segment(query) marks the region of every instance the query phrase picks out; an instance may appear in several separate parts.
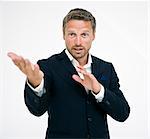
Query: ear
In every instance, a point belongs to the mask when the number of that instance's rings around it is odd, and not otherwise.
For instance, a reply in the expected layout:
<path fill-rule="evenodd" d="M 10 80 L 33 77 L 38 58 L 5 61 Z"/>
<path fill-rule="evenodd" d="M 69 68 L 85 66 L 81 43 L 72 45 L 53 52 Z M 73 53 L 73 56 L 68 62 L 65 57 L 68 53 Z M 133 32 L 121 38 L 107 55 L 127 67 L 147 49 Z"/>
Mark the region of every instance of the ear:
<path fill-rule="evenodd" d="M 95 35 L 96 31 L 97 30 L 93 31 L 93 41 L 95 39 Z"/>
<path fill-rule="evenodd" d="M 63 30 L 63 38 L 65 41 L 65 32 Z"/>

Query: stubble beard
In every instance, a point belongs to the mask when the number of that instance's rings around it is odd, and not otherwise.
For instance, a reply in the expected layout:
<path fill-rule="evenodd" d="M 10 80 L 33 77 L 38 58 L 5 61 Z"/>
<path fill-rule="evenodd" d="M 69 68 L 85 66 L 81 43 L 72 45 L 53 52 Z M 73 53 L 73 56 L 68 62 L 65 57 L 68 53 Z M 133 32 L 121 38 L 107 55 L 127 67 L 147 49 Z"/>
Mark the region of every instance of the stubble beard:
<path fill-rule="evenodd" d="M 89 48 L 88 50 L 84 48 L 86 47 L 81 46 L 75 46 L 70 49 L 68 49 L 68 50 L 73 57 L 77 60 L 80 60 L 85 58 L 86 59 L 85 57 L 88 55 L 89 51 Z"/>

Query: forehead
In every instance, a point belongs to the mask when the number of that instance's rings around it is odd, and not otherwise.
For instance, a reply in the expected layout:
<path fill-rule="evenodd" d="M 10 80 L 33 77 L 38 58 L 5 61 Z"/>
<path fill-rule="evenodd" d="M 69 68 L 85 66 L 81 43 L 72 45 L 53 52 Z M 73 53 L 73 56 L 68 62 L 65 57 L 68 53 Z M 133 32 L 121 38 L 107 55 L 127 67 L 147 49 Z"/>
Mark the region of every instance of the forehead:
<path fill-rule="evenodd" d="M 69 30 L 85 30 L 89 31 L 92 30 L 92 26 L 90 21 L 78 20 L 71 20 L 67 22 L 66 25 L 66 29 Z"/>

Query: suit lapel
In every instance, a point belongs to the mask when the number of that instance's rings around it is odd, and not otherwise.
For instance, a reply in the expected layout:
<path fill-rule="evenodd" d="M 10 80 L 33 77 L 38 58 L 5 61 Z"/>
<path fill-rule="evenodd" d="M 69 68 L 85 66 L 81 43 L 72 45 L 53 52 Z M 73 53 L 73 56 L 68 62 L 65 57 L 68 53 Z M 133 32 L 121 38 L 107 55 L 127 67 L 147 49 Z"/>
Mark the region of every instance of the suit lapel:
<path fill-rule="evenodd" d="M 57 57 L 57 61 L 55 65 L 55 69 L 59 72 L 57 72 L 60 76 L 61 77 L 62 77 L 64 81 L 65 81 L 71 85 L 80 84 L 78 83 L 72 79 L 72 75 L 75 74 L 79 75 L 78 74 L 75 68 L 66 54 L 65 51 L 61 52 Z"/>
<path fill-rule="evenodd" d="M 72 75 L 74 74 L 77 74 L 77 71 L 76 70 L 69 59 L 64 50 L 59 56 L 58 58 L 59 62 L 59 64 L 62 66 L 59 66 L 64 68 L 62 68 L 65 73 L 66 73 L 70 72 L 68 73 Z"/>
<path fill-rule="evenodd" d="M 70 60 L 67 55 L 66 56 L 65 50 L 63 51 L 59 54 L 57 58 L 59 63 L 58 62 L 58 66 L 57 68 L 62 71 L 60 72 L 59 72 L 62 77 L 69 82 L 71 81 L 69 80 L 73 80 L 72 77 L 73 74 L 77 74 L 78 76 L 78 74 L 75 68 L 72 64 Z M 92 62 L 91 67 L 92 73 L 96 78 L 96 79 L 100 80 L 105 70 L 104 69 L 103 64 L 101 64 L 99 60 L 96 57 L 92 56 Z"/>
<path fill-rule="evenodd" d="M 71 85 L 74 84 L 75 86 L 75 84 L 79 86 L 85 91 L 84 87 L 80 84 L 73 80 L 72 77 L 73 74 L 77 74 L 78 76 L 78 74 L 75 68 L 72 64 L 70 60 L 67 55 L 66 56 L 65 50 L 63 51 L 58 55 L 57 59 L 58 63 L 54 66 L 56 66 L 55 68 L 56 70 L 59 69 L 58 71 L 59 71 L 58 73 L 64 80 L 65 81 Z M 91 67 L 92 73 L 96 78 L 97 80 L 101 82 L 101 78 L 103 77 L 104 70 L 105 72 L 103 64 L 101 64 L 101 63 L 96 57 L 92 56 L 92 63 Z"/>
<path fill-rule="evenodd" d="M 56 70 L 57 68 L 58 70 L 59 68 L 58 73 L 60 76 L 60 77 L 64 78 L 62 79 L 68 83 L 68 84 L 76 86 L 76 87 L 82 89 L 83 91 L 81 92 L 85 92 L 85 93 L 82 94 L 86 94 L 86 93 L 85 89 L 81 84 L 73 80 L 72 75 L 74 74 L 78 75 L 78 74 L 75 68 L 66 54 L 64 50 L 63 52 L 60 53 L 57 58 L 58 63 L 56 64 L 57 66 Z"/>
<path fill-rule="evenodd" d="M 103 64 L 101 64 L 101 63 L 96 57 L 92 56 L 92 63 L 91 67 L 92 69 L 92 73 L 98 81 L 101 81 L 101 77 L 103 76 L 104 70 Z"/>

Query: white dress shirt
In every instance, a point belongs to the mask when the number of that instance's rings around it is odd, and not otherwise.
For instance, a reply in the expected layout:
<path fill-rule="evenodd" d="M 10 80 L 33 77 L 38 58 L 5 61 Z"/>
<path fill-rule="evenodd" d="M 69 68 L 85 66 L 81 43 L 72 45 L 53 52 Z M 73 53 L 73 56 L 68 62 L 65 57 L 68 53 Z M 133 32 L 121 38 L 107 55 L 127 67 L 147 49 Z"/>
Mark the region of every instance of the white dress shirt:
<path fill-rule="evenodd" d="M 40 97 L 46 92 L 44 86 L 44 79 L 42 79 L 41 83 L 38 87 L 34 88 L 30 85 L 28 81 L 27 82 L 27 83 L 32 90 Z M 96 102 L 101 102 L 104 97 L 104 91 L 105 93 L 104 88 L 101 84 L 101 90 L 98 94 L 94 94 L 91 90 L 91 93 L 96 97 L 94 98 L 98 101 Z M 77 65 L 78 67 L 79 63 L 76 59 L 75 60 L 66 48 L 65 52 L 68 57 L 75 68 L 77 70 Z M 88 60 L 87 64 L 83 66 L 87 72 L 91 73 L 91 67 L 92 59 L 91 54 L 89 54 L 88 59 Z M 81 79 L 84 79 L 84 77 L 82 73 L 80 73 L 77 71 Z M 88 90 L 86 87 L 85 89 L 88 94 Z"/>

